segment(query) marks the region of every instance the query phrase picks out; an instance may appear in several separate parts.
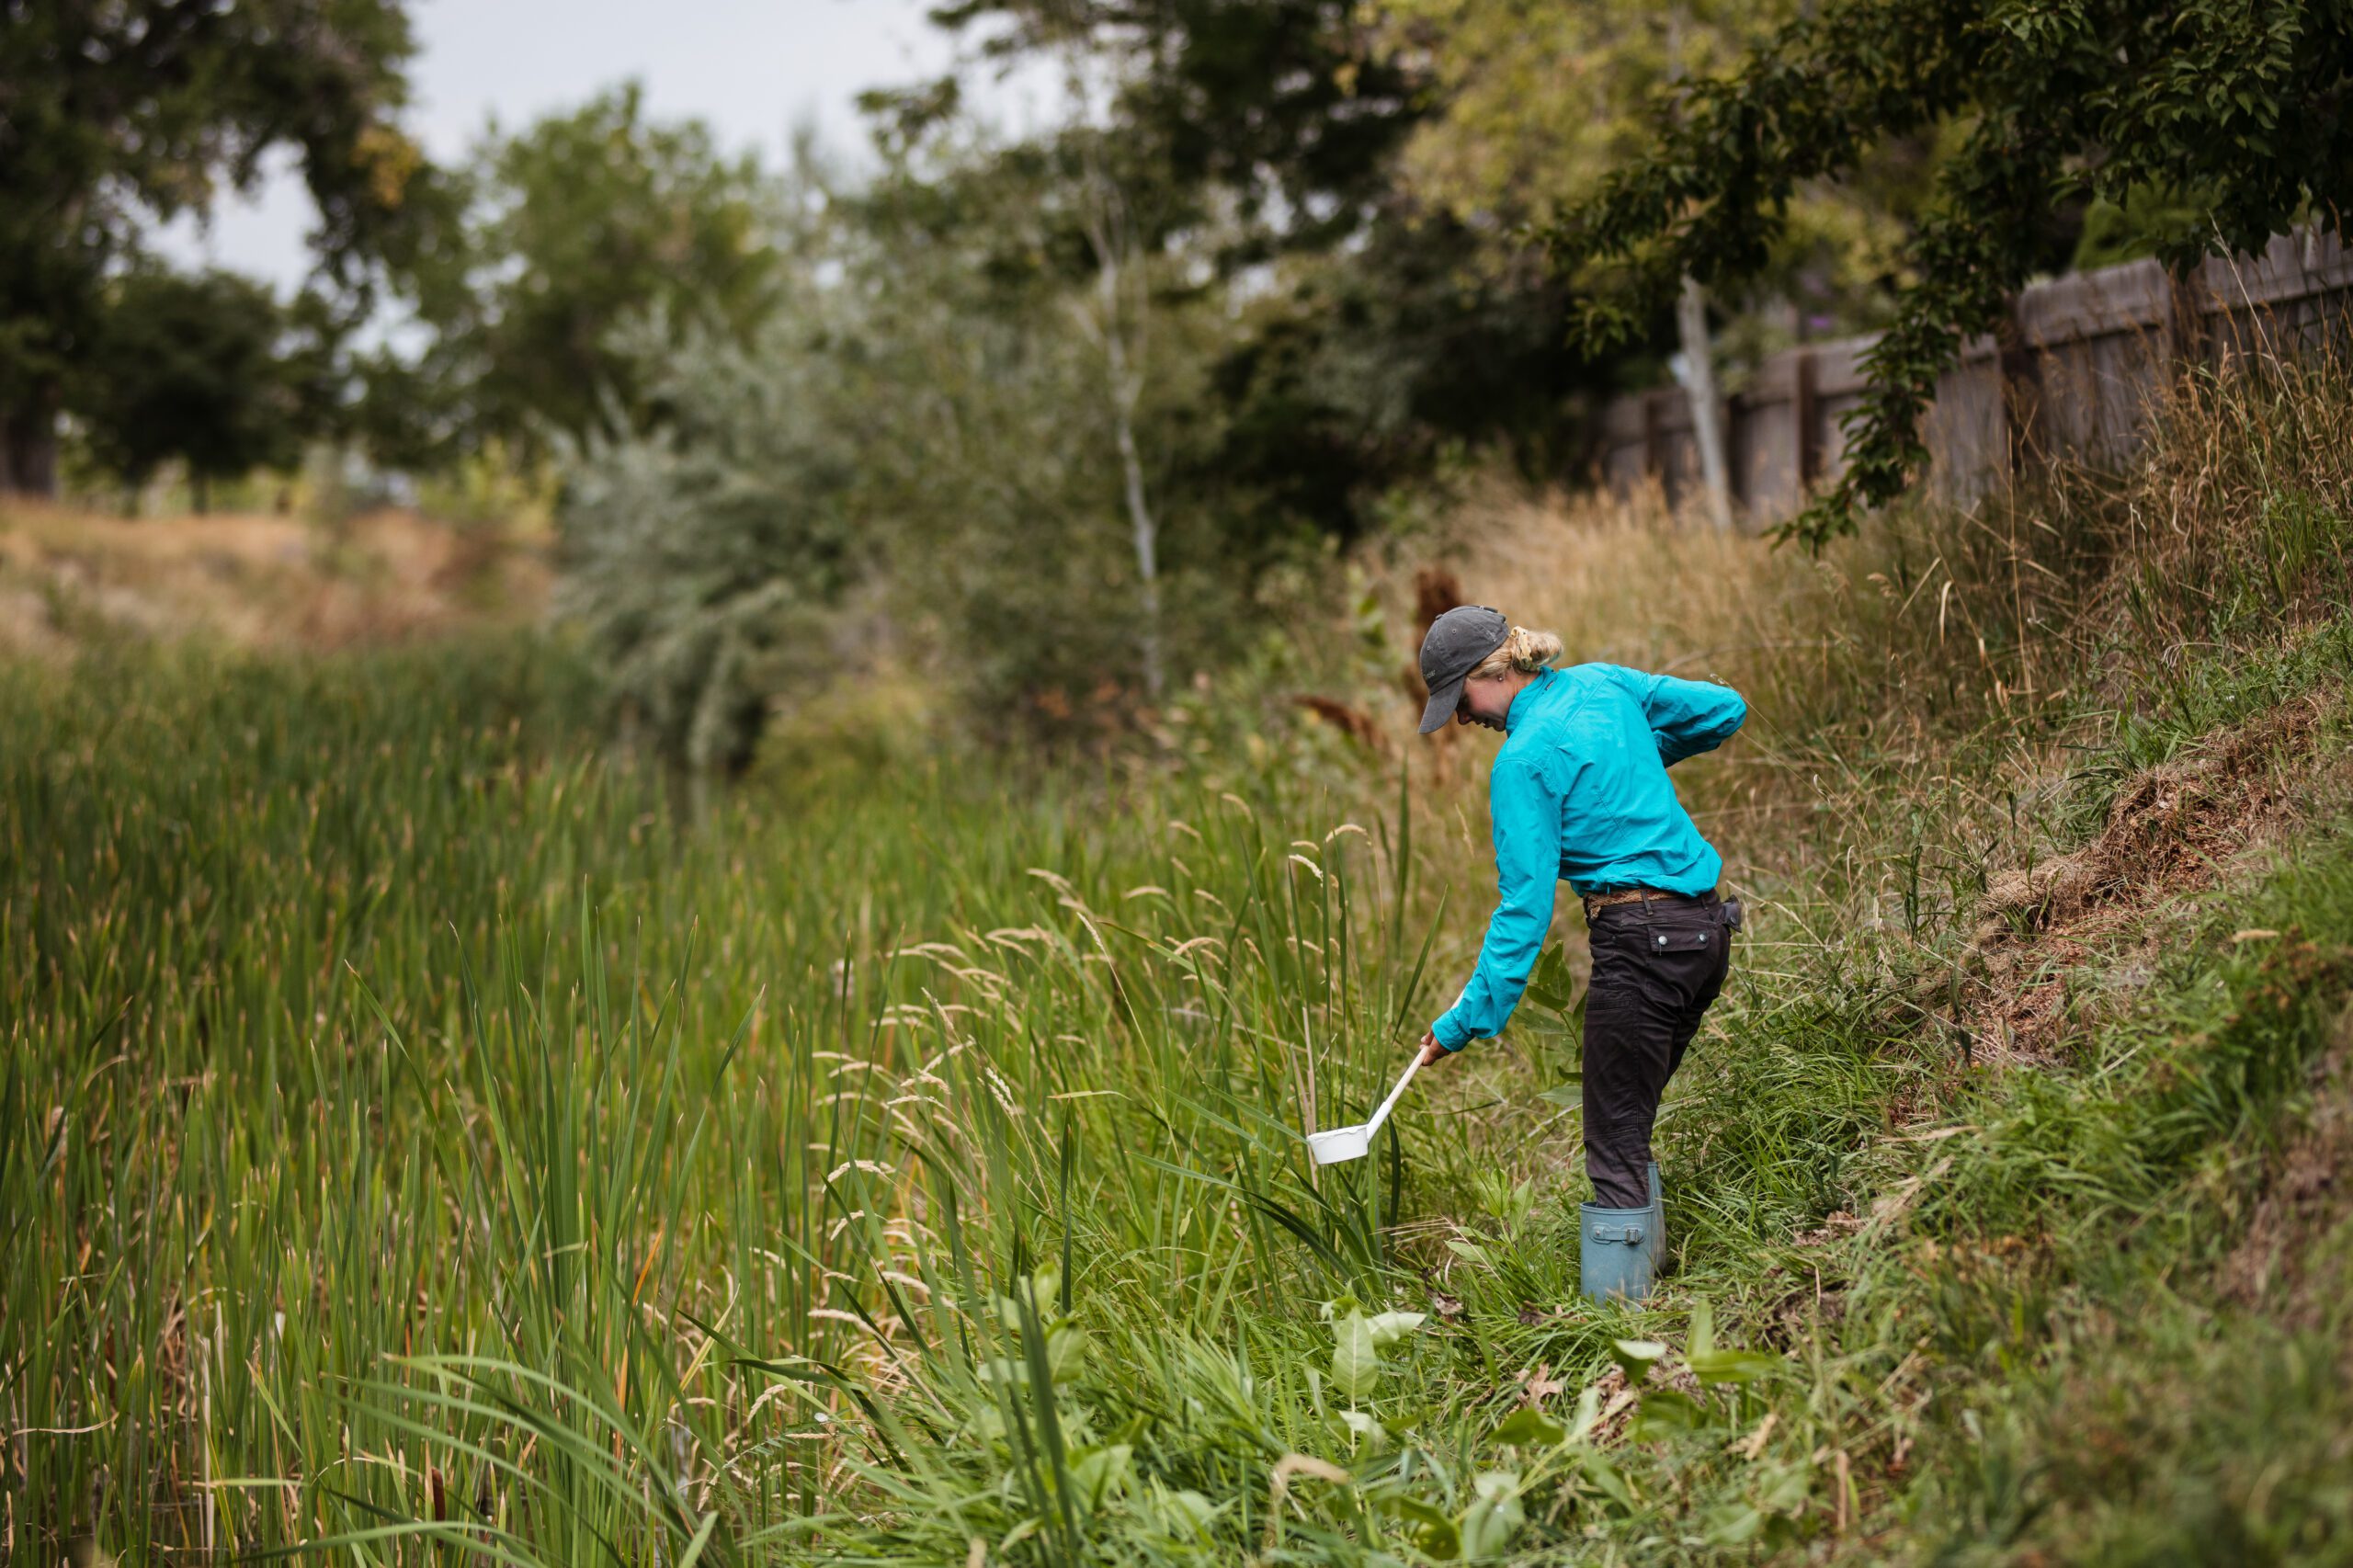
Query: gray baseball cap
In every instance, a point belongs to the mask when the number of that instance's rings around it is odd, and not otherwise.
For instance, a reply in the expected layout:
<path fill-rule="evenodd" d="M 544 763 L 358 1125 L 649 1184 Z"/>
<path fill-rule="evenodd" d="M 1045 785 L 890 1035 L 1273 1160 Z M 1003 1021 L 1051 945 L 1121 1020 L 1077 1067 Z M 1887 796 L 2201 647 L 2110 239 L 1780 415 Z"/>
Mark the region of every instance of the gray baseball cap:
<path fill-rule="evenodd" d="M 1427 734 L 1446 724 L 1455 714 L 1466 677 L 1486 657 L 1503 644 L 1508 635 L 1509 622 L 1500 611 L 1483 606 L 1461 606 L 1447 611 L 1433 621 L 1420 647 L 1420 670 L 1430 696 L 1418 732 Z"/>

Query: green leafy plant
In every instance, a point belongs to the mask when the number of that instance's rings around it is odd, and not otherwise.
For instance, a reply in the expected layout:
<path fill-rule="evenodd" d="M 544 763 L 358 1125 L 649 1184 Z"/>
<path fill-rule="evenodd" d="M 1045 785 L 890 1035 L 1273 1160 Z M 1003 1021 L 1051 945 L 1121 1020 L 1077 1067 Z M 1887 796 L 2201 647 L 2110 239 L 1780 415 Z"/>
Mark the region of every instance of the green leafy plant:
<path fill-rule="evenodd" d="M 1388 1310 L 1368 1315 L 1353 1297 L 1344 1296 L 1323 1304 L 1320 1314 L 1330 1327 L 1335 1342 L 1330 1366 L 1332 1384 L 1356 1404 L 1370 1398 L 1382 1371 L 1380 1352 L 1397 1344 L 1427 1320 L 1426 1313 Z"/>
<path fill-rule="evenodd" d="M 2155 8 L 2124 0 L 2042 0 L 1998 6 L 1973 0 L 1834 0 L 1790 22 L 1733 71 L 1692 82 L 1658 101 L 1655 142 L 1543 231 L 1553 261 L 1583 289 L 1582 335 L 1594 346 L 1624 339 L 1665 311 L 1686 275 L 1708 284 L 1746 278 L 1766 266 L 1807 182 L 1849 172 L 1881 142 L 1955 124 L 1962 132 L 1904 256 L 1908 277 L 1894 289 L 1893 321 L 1865 355 L 1870 390 L 1845 421 L 1845 466 L 1837 480 L 1782 530 L 1815 548 L 1853 527 L 1857 509 L 1891 501 L 1928 460 L 1920 424 L 1938 381 L 1971 335 L 2000 329 L 2006 299 L 2044 259 L 2046 221 L 2054 202 L 2084 195 L 2131 207 L 2136 191 L 2174 190 L 2189 208 L 2159 247 L 2170 263 L 2212 251 L 2256 250 L 2310 213 L 2338 213 L 2353 203 L 2353 131 L 2336 107 L 2353 74 L 2353 34 L 2335 0 L 2214 0 Z"/>

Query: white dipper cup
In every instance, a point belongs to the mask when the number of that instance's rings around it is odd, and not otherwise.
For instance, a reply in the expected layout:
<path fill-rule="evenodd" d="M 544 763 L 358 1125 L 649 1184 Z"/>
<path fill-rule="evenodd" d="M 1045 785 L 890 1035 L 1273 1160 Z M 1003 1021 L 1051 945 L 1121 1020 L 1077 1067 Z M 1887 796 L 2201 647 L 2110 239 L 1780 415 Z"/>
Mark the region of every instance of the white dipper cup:
<path fill-rule="evenodd" d="M 1309 1134 L 1308 1141 L 1314 1164 L 1324 1165 L 1360 1159 L 1370 1153 L 1371 1140 L 1388 1116 L 1391 1109 L 1422 1062 L 1417 1050 L 1404 1072 L 1369 1121 L 1358 1125 Z"/>

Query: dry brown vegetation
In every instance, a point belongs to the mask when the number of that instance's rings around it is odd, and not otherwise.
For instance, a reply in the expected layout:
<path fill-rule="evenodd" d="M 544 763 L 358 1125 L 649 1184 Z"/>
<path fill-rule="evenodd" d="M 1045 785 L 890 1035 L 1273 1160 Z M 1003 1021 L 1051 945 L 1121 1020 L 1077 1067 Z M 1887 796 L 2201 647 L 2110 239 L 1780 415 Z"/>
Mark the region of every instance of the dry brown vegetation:
<path fill-rule="evenodd" d="M 13 500 L 0 513 L 0 655 L 63 656 L 88 639 L 206 637 L 249 649 L 317 650 L 399 640 L 483 623 L 534 618 L 546 603 L 549 572 L 543 549 L 481 530 L 460 529 L 411 511 L 381 508 L 332 527 L 289 516 L 237 513 L 132 519 Z"/>

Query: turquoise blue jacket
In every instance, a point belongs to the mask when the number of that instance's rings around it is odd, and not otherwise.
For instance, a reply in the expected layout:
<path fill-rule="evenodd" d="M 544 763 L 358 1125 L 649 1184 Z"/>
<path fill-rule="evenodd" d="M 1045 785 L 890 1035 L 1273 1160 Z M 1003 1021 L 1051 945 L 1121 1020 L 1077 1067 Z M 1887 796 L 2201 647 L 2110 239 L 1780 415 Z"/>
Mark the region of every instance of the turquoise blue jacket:
<path fill-rule="evenodd" d="M 1552 922 L 1557 881 L 1565 877 L 1579 895 L 1635 885 L 1696 894 L 1716 887 L 1722 858 L 1699 835 L 1677 796 L 1665 768 L 1686 757 L 1712 749 L 1734 733 L 1745 719 L 1746 702 L 1733 689 L 1599 663 L 1542 672 L 1515 698 L 1506 718 L 1506 738 L 1493 765 L 1489 798 L 1500 896 L 1475 971 L 1455 1005 L 1432 1024 L 1431 1032 L 1449 1051 L 1502 1031 L 1520 997 Z"/>

